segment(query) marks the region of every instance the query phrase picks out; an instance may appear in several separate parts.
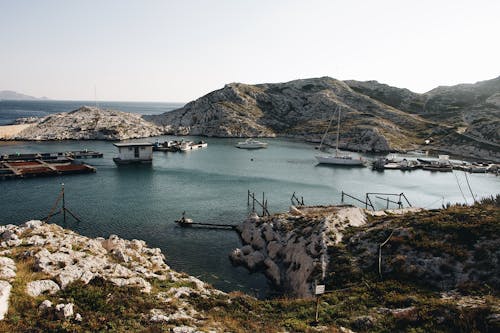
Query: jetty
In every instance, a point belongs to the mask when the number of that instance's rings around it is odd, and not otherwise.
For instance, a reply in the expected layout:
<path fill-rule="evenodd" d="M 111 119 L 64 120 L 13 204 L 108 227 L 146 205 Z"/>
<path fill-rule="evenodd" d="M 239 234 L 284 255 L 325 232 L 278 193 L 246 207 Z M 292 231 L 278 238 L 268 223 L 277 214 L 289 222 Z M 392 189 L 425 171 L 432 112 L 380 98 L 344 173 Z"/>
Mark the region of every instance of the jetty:
<path fill-rule="evenodd" d="M 181 227 L 190 227 L 197 226 L 202 228 L 221 229 L 230 229 L 234 230 L 237 226 L 238 225 L 226 224 L 204 223 L 197 222 L 193 222 L 193 220 L 185 217 L 185 212 L 183 212 L 182 216 L 179 220 L 175 220 L 176 223 Z"/>

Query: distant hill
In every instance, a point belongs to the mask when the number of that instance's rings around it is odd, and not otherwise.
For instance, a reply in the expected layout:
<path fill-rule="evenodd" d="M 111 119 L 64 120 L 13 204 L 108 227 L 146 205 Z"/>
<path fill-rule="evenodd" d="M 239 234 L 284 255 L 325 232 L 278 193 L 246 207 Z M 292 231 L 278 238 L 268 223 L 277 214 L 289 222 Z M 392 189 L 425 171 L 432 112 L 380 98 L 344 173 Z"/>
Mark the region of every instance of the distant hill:
<path fill-rule="evenodd" d="M 463 155 L 500 160 L 500 78 L 478 83 L 436 88 L 424 94 L 418 94 L 406 89 L 393 87 L 373 81 L 342 81 L 327 77 L 321 77 L 280 83 L 251 85 L 239 83 L 232 83 L 187 104 L 183 108 L 155 116 L 145 116 L 146 119 L 164 127 L 165 132 L 171 134 L 229 137 L 262 137 L 281 136 L 298 137 L 313 141 L 319 141 L 338 105 L 342 110 L 340 138 L 340 146 L 344 149 L 367 151 L 393 151 L 413 149 L 433 149 Z M 331 144 L 335 138 L 336 126 L 332 126 L 329 136 Z M 431 140 L 427 146 L 425 140 Z"/>
<path fill-rule="evenodd" d="M 0 92 L 0 100 L 45 100 L 49 99 L 47 97 L 43 97 L 39 98 L 27 95 L 13 91 L 5 90 L 1 91 Z"/>

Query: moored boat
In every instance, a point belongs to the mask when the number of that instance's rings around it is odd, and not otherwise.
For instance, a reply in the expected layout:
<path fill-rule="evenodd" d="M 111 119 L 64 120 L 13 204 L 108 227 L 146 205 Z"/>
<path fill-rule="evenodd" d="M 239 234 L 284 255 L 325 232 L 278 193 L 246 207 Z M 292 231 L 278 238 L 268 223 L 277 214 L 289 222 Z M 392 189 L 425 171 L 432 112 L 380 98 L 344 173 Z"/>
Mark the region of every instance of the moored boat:
<path fill-rule="evenodd" d="M 202 141 L 195 143 L 191 141 L 186 141 L 188 142 L 183 142 L 180 146 L 180 151 L 184 152 L 198 149 L 207 147 L 208 145 L 206 142 Z"/>
<path fill-rule="evenodd" d="M 337 107 L 338 115 L 337 133 L 335 154 L 319 155 L 314 156 L 320 164 L 340 165 L 347 166 L 364 166 L 364 161 L 361 157 L 359 158 L 353 158 L 350 154 L 341 152 L 338 147 L 339 145 L 340 121 L 340 107 Z M 324 140 L 327 134 L 333 120 L 334 116 L 332 118 L 322 139 L 319 148 L 321 150 Z"/>
<path fill-rule="evenodd" d="M 268 143 L 263 142 L 250 138 L 242 142 L 239 142 L 234 146 L 241 149 L 257 149 L 266 148 L 268 144 Z"/>

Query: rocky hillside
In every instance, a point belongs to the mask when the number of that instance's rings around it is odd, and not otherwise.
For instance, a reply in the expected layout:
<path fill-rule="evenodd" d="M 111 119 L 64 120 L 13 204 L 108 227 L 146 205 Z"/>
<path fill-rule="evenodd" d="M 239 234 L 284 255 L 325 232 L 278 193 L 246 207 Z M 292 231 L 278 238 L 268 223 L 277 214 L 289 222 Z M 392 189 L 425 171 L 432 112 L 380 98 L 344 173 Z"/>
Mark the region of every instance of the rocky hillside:
<path fill-rule="evenodd" d="M 155 125 L 144 120 L 140 115 L 124 112 L 100 109 L 85 106 L 76 110 L 65 113 L 52 114 L 35 122 L 29 127 L 19 133 L 12 139 L 19 140 L 119 140 L 148 137 L 162 134 L 161 129 Z"/>
<path fill-rule="evenodd" d="M 470 151 L 487 158 L 500 158 L 499 113 L 498 99 L 500 78 L 475 84 L 450 87 L 441 87 L 424 94 L 417 94 L 405 89 L 392 87 L 373 81 L 341 81 L 326 77 L 313 79 L 297 80 L 285 83 L 252 85 L 232 83 L 187 104 L 183 108 L 157 116 L 145 117 L 165 128 L 166 133 L 232 137 L 263 136 L 296 136 L 318 142 L 338 105 L 342 110 L 341 148 L 353 150 L 372 151 L 404 150 L 417 148 L 438 149 L 460 154 L 460 147 L 473 147 Z M 328 138 L 332 144 L 336 129 L 334 125 Z M 423 145 L 426 139 L 431 139 L 431 145 Z"/>
<path fill-rule="evenodd" d="M 494 331 L 500 327 L 500 196 L 470 207 L 454 206 L 445 209 L 428 211 L 419 209 L 367 212 L 358 208 L 346 206 L 291 207 L 290 212 L 261 218 L 253 215 L 239 227 L 244 246 L 232 252 L 230 256 L 235 265 L 244 265 L 252 271 L 263 271 L 274 285 L 287 294 L 304 297 L 313 295 L 315 283 L 324 284 L 329 292 L 324 297 L 323 306 L 334 314 L 323 314 L 332 318 L 349 308 L 350 329 L 362 331 L 410 331 L 412 327 L 425 331 Z M 455 318 L 444 319 L 443 310 L 449 314 L 460 315 L 465 322 Z"/>
<path fill-rule="evenodd" d="M 356 81 L 345 81 L 354 90 L 381 102 L 409 113 L 416 114 L 427 120 L 454 128 L 456 134 L 463 134 L 463 137 L 471 139 L 498 147 L 500 146 L 500 77 L 494 79 L 470 84 L 461 84 L 453 86 L 442 86 L 434 89 L 424 94 L 413 93 L 408 90 L 392 87 L 373 81 L 362 82 Z"/>

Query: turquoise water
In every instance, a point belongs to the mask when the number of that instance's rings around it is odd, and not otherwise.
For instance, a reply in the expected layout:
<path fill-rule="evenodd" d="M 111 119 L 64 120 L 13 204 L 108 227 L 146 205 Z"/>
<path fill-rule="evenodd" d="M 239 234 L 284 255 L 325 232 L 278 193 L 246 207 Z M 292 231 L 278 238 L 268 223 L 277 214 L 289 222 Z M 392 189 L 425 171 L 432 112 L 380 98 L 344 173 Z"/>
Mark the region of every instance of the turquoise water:
<path fill-rule="evenodd" d="M 104 159 L 88 159 L 89 163 L 97 167 L 97 174 L 6 181 L 0 182 L 0 224 L 12 223 L 17 224 L 33 218 L 41 218 L 47 215 L 59 192 L 61 183 L 65 182 L 67 206 L 84 221 L 79 223 L 69 219 L 66 226 L 82 234 L 93 237 L 116 234 L 121 237 L 143 239 L 151 246 L 161 248 L 166 255 L 168 264 L 175 269 L 197 276 L 224 290 L 241 290 L 253 292 L 261 296 L 269 292 L 265 278 L 259 274 L 249 274 L 245 269 L 231 267 L 227 253 L 242 244 L 234 231 L 179 228 L 174 222 L 184 210 L 195 221 L 213 223 L 240 223 L 249 213 L 246 196 L 248 188 L 260 197 L 265 191 L 271 213 L 287 210 L 293 191 L 304 198 L 306 204 L 326 204 L 339 203 L 341 190 L 363 198 L 366 191 L 375 192 L 405 193 L 413 205 L 429 208 L 440 207 L 442 203 L 464 202 L 453 173 L 436 173 L 420 170 L 409 172 L 393 171 L 375 172 L 368 168 L 347 168 L 316 165 L 313 146 L 305 143 L 280 139 L 265 139 L 271 145 L 266 149 L 254 151 L 241 150 L 234 147 L 238 139 L 205 138 L 209 145 L 206 149 L 185 153 L 171 153 L 155 152 L 152 166 L 116 167 L 112 161 L 116 148 L 109 142 L 95 141 L 35 142 L 0 142 L 0 154 L 20 152 L 44 152 L 86 149 L 104 152 Z M 500 192 L 500 177 L 486 174 L 469 174 L 469 180 L 475 194 L 480 197 Z M 456 173 L 458 180 L 465 192 L 466 185 L 463 173 Z M 55 216 L 52 221 L 62 225 L 62 216 Z M 155 138 L 139 140 L 153 142 Z M 160 141 L 173 137 L 159 137 Z M 379 201 L 379 207 L 383 207 L 385 202 Z M 469 204 L 471 195 L 466 193 Z"/>

